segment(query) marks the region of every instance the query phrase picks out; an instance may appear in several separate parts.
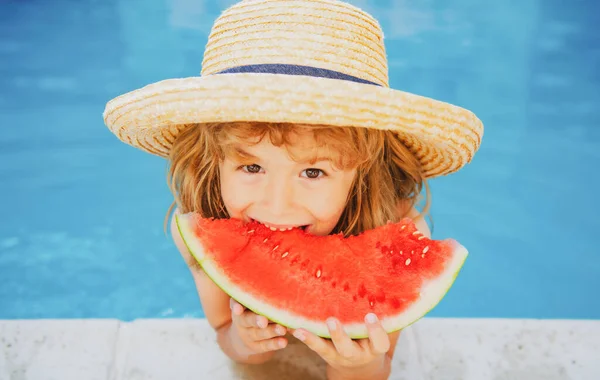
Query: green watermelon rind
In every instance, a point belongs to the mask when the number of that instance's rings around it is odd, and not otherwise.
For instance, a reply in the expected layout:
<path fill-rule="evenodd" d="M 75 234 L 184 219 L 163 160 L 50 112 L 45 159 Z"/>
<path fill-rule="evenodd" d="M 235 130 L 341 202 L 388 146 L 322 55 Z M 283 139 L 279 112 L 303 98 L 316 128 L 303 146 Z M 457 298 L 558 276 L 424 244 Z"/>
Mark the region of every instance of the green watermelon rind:
<path fill-rule="evenodd" d="M 283 310 L 277 309 L 257 299 L 229 281 L 228 277 L 215 265 L 214 261 L 204 256 L 202 244 L 197 243 L 194 231 L 189 227 L 187 222 L 195 219 L 187 215 L 175 214 L 178 230 L 186 247 L 210 279 L 229 296 L 255 313 L 265 316 L 271 321 L 292 329 L 302 328 L 324 338 L 332 338 L 324 321 L 313 321 L 301 316 L 293 315 Z M 439 304 L 453 285 L 468 255 L 468 251 L 465 247 L 454 241 L 453 259 L 443 273 L 425 287 L 430 296 L 427 300 L 422 297 L 401 314 L 389 317 L 378 316 L 386 332 L 391 333 L 405 328 L 420 320 Z M 353 324 L 346 324 L 342 327 L 351 339 L 363 339 L 368 338 L 368 331 L 365 323 L 361 321 Z"/>

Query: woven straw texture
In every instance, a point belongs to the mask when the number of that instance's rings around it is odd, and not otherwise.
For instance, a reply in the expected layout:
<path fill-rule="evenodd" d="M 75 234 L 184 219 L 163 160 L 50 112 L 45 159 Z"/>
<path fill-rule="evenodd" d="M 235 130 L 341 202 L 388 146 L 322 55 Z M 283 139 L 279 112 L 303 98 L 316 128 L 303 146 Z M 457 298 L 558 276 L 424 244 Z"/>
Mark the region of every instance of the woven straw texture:
<path fill-rule="evenodd" d="M 372 128 L 393 130 L 422 163 L 426 177 L 430 178 L 455 172 L 471 161 L 481 143 L 483 128 L 481 121 L 470 111 L 447 103 L 389 88 L 387 63 L 382 30 L 374 18 L 354 6 L 334 0 L 248 0 L 236 4 L 222 13 L 213 25 L 205 51 L 200 76 L 160 81 L 120 96 L 107 103 L 103 118 L 109 129 L 123 142 L 152 154 L 166 157 L 180 130 L 193 123 L 244 121 L 284 122 Z M 224 69 L 256 64 L 284 64 L 306 66 L 331 70 L 376 83 L 372 85 L 343 80 L 308 76 L 261 73 L 218 73 Z"/>

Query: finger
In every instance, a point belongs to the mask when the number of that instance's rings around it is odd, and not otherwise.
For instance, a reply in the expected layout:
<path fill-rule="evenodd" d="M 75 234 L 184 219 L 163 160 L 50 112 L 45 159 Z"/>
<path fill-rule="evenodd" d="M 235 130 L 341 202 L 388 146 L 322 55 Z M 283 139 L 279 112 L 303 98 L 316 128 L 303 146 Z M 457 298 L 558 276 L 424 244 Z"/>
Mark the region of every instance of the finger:
<path fill-rule="evenodd" d="M 239 316 L 239 321 L 241 326 L 249 328 L 253 328 L 264 329 L 269 326 L 269 321 L 266 317 L 259 315 L 248 309 L 244 309 L 246 310 Z"/>
<path fill-rule="evenodd" d="M 245 310 L 242 314 L 237 317 L 239 326 L 247 328 L 262 328 L 262 324 L 260 327 L 257 321 L 257 317 L 258 317 L 255 313 L 249 310 Z"/>
<path fill-rule="evenodd" d="M 333 360 L 336 356 L 336 350 L 331 342 L 320 337 L 305 330 L 301 329 L 296 329 L 293 334 L 296 338 L 305 343 L 309 348 L 315 352 L 325 360 Z"/>
<path fill-rule="evenodd" d="M 254 313 L 235 301 L 231 301 L 232 311 L 232 319 L 235 324 L 241 327 L 247 328 L 252 327 L 256 327 L 256 323 L 251 321 L 253 321 L 252 315 L 256 315 Z"/>
<path fill-rule="evenodd" d="M 252 328 L 251 337 L 255 340 L 259 340 L 270 339 L 276 337 L 285 335 L 286 329 L 282 326 L 275 324 L 271 324 L 266 328 Z"/>
<path fill-rule="evenodd" d="M 331 336 L 331 340 L 333 344 L 339 355 L 345 358 L 350 359 L 359 355 L 362 351 L 359 345 L 351 339 L 349 337 L 343 329 L 342 325 L 334 318 L 328 318 L 327 323 Z"/>
<path fill-rule="evenodd" d="M 235 299 L 230 298 L 230 307 L 233 313 L 233 315 L 238 316 L 242 315 L 245 310 L 245 307 L 234 300 Z"/>
<path fill-rule="evenodd" d="M 278 350 L 287 347 L 287 339 L 283 338 L 277 338 L 275 339 L 268 339 L 259 341 L 255 344 L 257 352 L 266 352 Z"/>
<path fill-rule="evenodd" d="M 383 354 L 388 352 L 390 348 L 390 341 L 389 336 L 379 321 L 375 314 L 371 313 L 366 315 L 365 320 L 367 326 L 371 351 L 375 354 Z"/>
<path fill-rule="evenodd" d="M 234 299 L 230 299 L 230 306 L 232 310 L 233 317 L 236 321 L 239 326 L 244 327 L 261 327 L 265 326 L 263 321 L 259 324 L 257 319 L 257 315 L 252 311 L 247 309 L 236 301 Z"/>
<path fill-rule="evenodd" d="M 270 321 L 265 317 L 260 315 L 254 314 L 253 319 L 254 319 L 255 327 L 264 329 L 268 327 Z"/>

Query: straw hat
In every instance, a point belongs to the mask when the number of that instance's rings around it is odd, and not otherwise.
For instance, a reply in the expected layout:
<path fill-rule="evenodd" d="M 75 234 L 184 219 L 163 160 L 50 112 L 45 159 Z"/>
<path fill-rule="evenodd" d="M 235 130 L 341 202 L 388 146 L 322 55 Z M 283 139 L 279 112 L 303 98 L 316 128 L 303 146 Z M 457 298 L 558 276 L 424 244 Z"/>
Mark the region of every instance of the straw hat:
<path fill-rule="evenodd" d="M 382 30 L 374 18 L 356 7 L 336 0 L 246 0 L 234 5 L 222 13 L 213 26 L 206 47 L 200 76 L 160 81 L 120 96 L 108 102 L 104 114 L 104 120 L 109 129 L 123 142 L 150 153 L 166 157 L 179 131 L 191 123 L 242 121 L 284 122 L 372 128 L 393 130 L 422 163 L 427 178 L 455 172 L 470 161 L 480 145 L 483 132 L 483 124 L 472 112 L 450 104 L 389 88 L 387 63 Z"/>

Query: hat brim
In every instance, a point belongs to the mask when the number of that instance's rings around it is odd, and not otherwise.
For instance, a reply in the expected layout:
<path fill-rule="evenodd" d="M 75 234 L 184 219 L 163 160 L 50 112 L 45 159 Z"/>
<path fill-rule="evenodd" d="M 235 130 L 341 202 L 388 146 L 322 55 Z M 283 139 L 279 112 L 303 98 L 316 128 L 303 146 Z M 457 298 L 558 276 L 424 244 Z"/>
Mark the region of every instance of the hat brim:
<path fill-rule="evenodd" d="M 165 158 L 179 131 L 187 125 L 195 123 L 246 121 L 277 122 L 372 128 L 394 131 L 407 147 L 420 161 L 427 178 L 449 174 L 458 170 L 471 161 L 481 142 L 484 124 L 470 111 L 448 103 L 385 87 L 340 80 L 305 76 L 257 73 L 237 73 L 164 80 L 124 94 L 108 102 L 104 112 L 104 123 L 120 140 L 139 149 Z"/>

